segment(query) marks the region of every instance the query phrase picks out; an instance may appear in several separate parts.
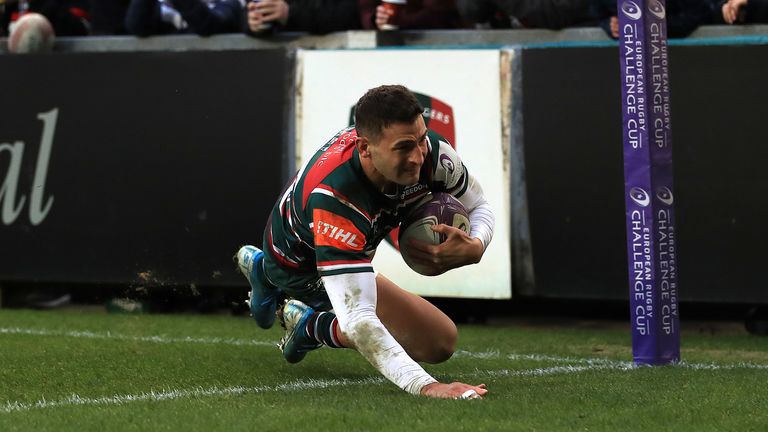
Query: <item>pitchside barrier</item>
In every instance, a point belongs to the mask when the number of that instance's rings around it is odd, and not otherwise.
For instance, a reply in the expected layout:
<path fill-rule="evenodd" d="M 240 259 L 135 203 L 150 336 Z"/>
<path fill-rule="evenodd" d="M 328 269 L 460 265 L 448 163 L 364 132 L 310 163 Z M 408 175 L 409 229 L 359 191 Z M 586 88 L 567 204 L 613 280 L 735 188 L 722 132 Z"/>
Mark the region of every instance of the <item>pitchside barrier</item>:
<path fill-rule="evenodd" d="M 347 89 L 348 77 L 334 70 L 306 69 L 302 59 L 337 55 L 349 49 L 389 56 L 387 61 L 404 61 L 413 75 L 396 77 L 441 108 L 448 108 L 458 151 L 483 179 L 501 218 L 489 267 L 463 276 L 466 291 L 423 292 L 437 296 L 628 299 L 621 104 L 618 44 L 596 28 L 561 31 L 351 32 L 318 37 L 285 36 L 260 41 L 242 36 L 59 39 L 54 55 L 0 55 L 0 76 L 8 83 L 0 110 L 0 281 L 112 282 L 145 285 L 243 285 L 229 258 L 242 242 L 260 243 L 264 220 L 286 177 L 297 167 L 303 147 L 313 145 L 302 125 L 328 116 L 327 135 L 345 125 L 353 98 L 345 96 L 333 110 L 304 110 L 296 90 Z M 767 73 L 765 27 L 702 28 L 691 38 L 669 43 L 669 80 L 674 92 L 675 229 L 682 252 L 677 259 L 683 300 L 767 303 L 761 273 L 768 209 L 762 188 L 768 183 L 766 133 L 762 125 L 768 89 L 761 85 Z M 439 50 L 456 61 L 433 69 L 421 54 L 437 62 Z M 430 108 L 429 119 L 446 128 L 446 110 Z M 471 68 L 472 55 L 488 58 L 496 66 Z M 472 69 L 446 79 L 463 63 Z M 298 78 L 316 74 L 311 88 Z"/>
<path fill-rule="evenodd" d="M 154 286 L 238 284 L 230 257 L 246 239 L 260 237 L 267 215 L 263 210 L 272 204 L 286 171 L 283 150 L 286 144 L 287 117 L 283 110 L 290 83 L 290 59 L 284 49 L 254 51 L 247 56 L 238 51 L 99 53 L 32 55 L 0 55 L 0 77 L 13 85 L 4 88 L 0 132 L 0 280 L 54 282 L 106 282 Z"/>

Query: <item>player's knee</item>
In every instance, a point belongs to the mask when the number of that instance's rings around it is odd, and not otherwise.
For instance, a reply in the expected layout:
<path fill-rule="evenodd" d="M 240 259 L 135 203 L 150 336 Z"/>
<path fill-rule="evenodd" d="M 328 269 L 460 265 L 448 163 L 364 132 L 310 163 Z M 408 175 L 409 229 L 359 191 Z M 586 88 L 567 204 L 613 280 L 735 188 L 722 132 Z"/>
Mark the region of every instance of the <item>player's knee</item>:
<path fill-rule="evenodd" d="M 434 338 L 432 343 L 428 351 L 424 353 L 424 357 L 422 361 L 428 363 L 435 364 L 444 362 L 451 358 L 454 353 L 456 348 L 457 336 L 458 336 L 456 327 L 451 323 L 439 336 Z"/>
<path fill-rule="evenodd" d="M 428 355 L 424 362 L 432 364 L 436 364 L 444 362 L 450 359 L 455 351 L 455 349 L 448 346 L 441 346 L 433 349 Z"/>

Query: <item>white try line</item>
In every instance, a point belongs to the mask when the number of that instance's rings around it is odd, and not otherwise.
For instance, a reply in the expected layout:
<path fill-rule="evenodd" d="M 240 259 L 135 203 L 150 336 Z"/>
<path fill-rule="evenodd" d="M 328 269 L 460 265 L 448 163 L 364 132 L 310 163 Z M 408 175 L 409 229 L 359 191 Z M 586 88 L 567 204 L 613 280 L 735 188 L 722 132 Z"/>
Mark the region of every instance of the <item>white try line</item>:
<path fill-rule="evenodd" d="M 497 351 L 492 351 L 474 352 L 462 350 L 457 350 L 454 354 L 453 358 L 460 358 L 464 357 L 476 359 L 491 360 L 506 359 L 514 361 L 548 362 L 577 364 L 598 365 L 618 367 L 632 367 L 634 363 L 626 361 L 614 360 L 606 358 L 587 358 L 573 357 L 557 356 L 541 354 L 524 354 L 518 353 L 504 354 Z"/>
<path fill-rule="evenodd" d="M 560 374 L 568 374 L 596 370 L 608 370 L 606 369 L 625 371 L 638 370 L 630 364 L 624 365 L 597 365 L 575 366 L 568 365 L 564 366 L 556 366 L 552 367 L 521 370 L 511 370 L 507 369 L 497 370 L 484 370 L 476 369 L 471 373 L 464 373 L 456 375 L 458 377 L 477 377 L 481 376 L 492 377 L 537 377 Z"/>
<path fill-rule="evenodd" d="M 7 402 L 0 409 L 0 413 L 10 413 L 40 409 L 77 406 L 98 406 L 121 405 L 134 402 L 150 401 L 154 402 L 170 400 L 221 396 L 265 393 L 286 392 L 344 386 L 348 386 L 383 383 L 385 379 L 377 377 L 370 377 L 362 379 L 304 380 L 274 386 L 266 386 L 244 387 L 240 386 L 201 388 L 188 390 L 180 389 L 169 389 L 158 391 L 153 390 L 136 394 L 122 394 L 93 398 L 85 397 L 75 394 L 59 400 L 50 400 L 42 399 L 32 403 L 14 402 Z"/>
<path fill-rule="evenodd" d="M 0 406 L 0 414 L 6 414 L 41 409 L 78 406 L 98 406 L 121 405 L 128 403 L 145 401 L 156 402 L 168 400 L 186 399 L 232 395 L 286 392 L 351 386 L 384 384 L 386 380 L 382 377 L 372 377 L 359 379 L 299 380 L 282 385 L 245 387 L 240 386 L 187 389 L 174 389 L 98 397 L 85 397 L 75 394 L 65 398 L 56 400 L 43 399 L 30 403 L 10 401 Z M 475 352 L 458 350 L 455 357 L 466 357 L 478 359 L 502 359 L 510 361 L 526 361 L 560 363 L 566 364 L 551 367 L 517 370 L 512 369 L 492 370 L 476 369 L 472 371 L 454 375 L 454 378 L 507 377 L 536 377 L 601 370 L 631 371 L 641 369 L 626 361 L 620 361 L 603 358 L 580 358 L 533 354 L 503 354 L 497 351 Z M 59 331 L 40 329 L 0 328 L 0 334 L 14 334 L 124 340 L 158 343 L 190 343 L 273 346 L 273 343 L 253 340 L 217 338 L 195 338 L 191 337 L 171 338 L 159 336 L 131 336 L 115 334 L 110 332 L 99 333 L 87 331 Z M 672 366 L 698 370 L 725 370 L 742 368 L 768 370 L 768 365 L 764 365 L 741 362 L 732 364 L 695 363 L 682 362 Z"/>
<path fill-rule="evenodd" d="M 40 336 L 65 337 L 120 340 L 166 344 L 181 343 L 218 344 L 241 346 L 262 346 L 275 347 L 278 343 L 249 339 L 221 338 L 181 337 L 168 337 L 156 335 L 146 336 L 131 336 L 108 332 L 76 331 L 64 331 L 41 329 L 10 327 L 0 327 L 0 334 L 18 334 Z M 521 354 L 517 353 L 505 354 L 495 351 L 474 352 L 463 350 L 457 350 L 452 358 L 460 358 L 464 357 L 483 360 L 504 359 L 515 361 L 527 361 L 576 364 L 585 364 L 590 366 L 605 365 L 617 368 L 632 367 L 632 362 L 613 360 L 605 358 L 580 358 L 534 354 Z M 720 370 L 745 369 L 768 370 L 768 365 L 745 362 L 729 363 L 692 363 L 684 361 L 670 366 L 698 370 Z"/>
<path fill-rule="evenodd" d="M 92 398 L 74 394 L 68 397 L 56 400 L 49 400 L 43 399 L 30 403 L 10 401 L 0 407 L 0 414 L 7 414 L 35 410 L 79 406 L 104 406 L 123 405 L 134 402 L 156 402 L 172 400 L 235 395 L 275 393 L 280 393 L 340 387 L 367 385 L 379 385 L 388 382 L 382 377 L 373 376 L 360 379 L 343 379 L 321 380 L 310 379 L 293 381 L 282 385 L 245 387 L 240 386 L 201 388 L 188 390 L 182 389 L 170 389 L 132 394 L 122 394 Z M 577 373 L 589 370 L 608 368 L 599 366 L 556 366 L 558 367 L 523 370 L 476 370 L 471 373 L 461 374 L 457 376 L 476 377 L 480 376 L 493 377 L 509 377 L 540 376 Z"/>
<path fill-rule="evenodd" d="M 146 342 L 166 344 L 181 343 L 218 344 L 241 346 L 253 345 L 254 346 L 277 346 L 277 342 L 271 342 L 245 339 L 223 338 L 178 337 L 152 336 L 135 336 L 123 335 L 110 332 L 74 331 L 61 331 L 45 329 L 17 328 L 12 328 L 0 327 L 0 334 L 15 334 L 41 336 L 64 337 L 99 339 L 105 339 L 129 341 Z"/>
<path fill-rule="evenodd" d="M 381 385 L 387 382 L 383 377 L 372 376 L 360 379 L 299 380 L 284 384 L 272 386 L 260 386 L 246 387 L 240 386 L 187 389 L 178 389 L 152 390 L 135 394 L 121 394 L 99 397 L 84 397 L 76 394 L 57 400 L 49 400 L 43 399 L 30 403 L 10 401 L 0 407 L 0 414 L 7 414 L 37 410 L 78 406 L 114 406 L 137 402 L 157 402 L 173 400 L 236 395 L 279 393 L 331 388 L 367 385 Z M 467 377 L 537 377 L 564 374 L 573 374 L 588 371 L 607 370 L 631 371 L 640 369 L 627 362 L 603 362 L 578 366 L 569 365 L 520 370 L 479 370 L 455 375 L 456 378 Z M 721 369 L 720 365 L 710 365 Z"/>
<path fill-rule="evenodd" d="M 503 354 L 497 351 L 474 352 L 461 350 L 457 350 L 454 354 L 453 358 L 459 358 L 464 357 L 484 360 L 505 358 L 509 360 L 518 361 L 548 362 L 559 363 L 582 364 L 592 366 L 605 366 L 612 369 L 643 368 L 635 366 L 633 362 L 608 359 L 609 358 L 584 358 L 557 356 L 538 354 L 521 354 L 517 353 L 507 354 Z M 665 366 L 663 367 L 677 367 L 698 370 L 722 370 L 745 369 L 768 370 L 768 365 L 747 362 L 725 363 L 697 363 L 683 361 Z"/>

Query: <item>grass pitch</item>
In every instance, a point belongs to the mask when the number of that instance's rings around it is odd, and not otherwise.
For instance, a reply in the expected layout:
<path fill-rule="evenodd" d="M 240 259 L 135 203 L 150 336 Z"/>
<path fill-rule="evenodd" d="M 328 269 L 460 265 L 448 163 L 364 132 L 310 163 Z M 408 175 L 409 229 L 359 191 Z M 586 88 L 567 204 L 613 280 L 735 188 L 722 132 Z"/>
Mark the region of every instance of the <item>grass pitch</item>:
<path fill-rule="evenodd" d="M 80 430 L 259 431 L 339 430 L 446 431 L 453 430 L 534 431 L 579 430 L 602 431 L 672 430 L 676 431 L 765 430 L 768 426 L 768 340 L 735 330 L 713 334 L 692 328 L 683 331 L 683 365 L 654 368 L 632 368 L 629 329 L 513 326 L 460 326 L 459 352 L 445 364 L 425 368 L 439 379 L 488 384 L 491 393 L 483 400 L 435 400 L 410 396 L 386 381 L 354 351 L 322 348 L 295 366 L 285 363 L 274 345 L 281 335 L 280 329 L 262 331 L 246 317 L 181 315 L 108 315 L 101 312 L 0 310 L 0 431 Z"/>

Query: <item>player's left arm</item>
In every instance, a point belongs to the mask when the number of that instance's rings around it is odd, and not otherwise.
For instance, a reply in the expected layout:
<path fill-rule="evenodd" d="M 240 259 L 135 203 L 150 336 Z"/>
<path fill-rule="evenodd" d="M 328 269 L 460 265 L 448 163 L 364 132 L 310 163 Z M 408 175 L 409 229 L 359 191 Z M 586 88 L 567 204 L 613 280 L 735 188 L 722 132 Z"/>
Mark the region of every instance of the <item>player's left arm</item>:
<path fill-rule="evenodd" d="M 458 155 L 446 141 L 438 141 L 437 145 L 433 144 L 433 151 L 438 151 L 435 167 L 434 179 L 437 184 L 458 199 L 464 206 L 468 213 L 470 221 L 470 235 L 457 228 L 443 224 L 433 226 L 432 230 L 446 235 L 446 241 L 437 246 L 424 243 L 411 243 L 411 257 L 435 269 L 434 274 L 440 274 L 451 269 L 479 262 L 492 239 L 495 225 L 495 217 L 480 184 L 468 171 Z"/>
<path fill-rule="evenodd" d="M 432 227 L 433 231 L 446 235 L 446 241 L 436 246 L 424 244 L 432 260 L 432 266 L 437 274 L 469 264 L 476 264 L 480 261 L 492 238 L 495 225 L 495 217 L 483 194 L 481 185 L 470 175 L 468 189 L 459 199 L 468 211 L 470 222 L 470 234 L 452 226 L 441 224 Z"/>
<path fill-rule="evenodd" d="M 470 221 L 470 232 L 469 236 L 480 241 L 482 245 L 482 251 L 481 256 L 487 248 L 491 241 L 493 236 L 495 225 L 495 215 L 485 196 L 481 185 L 472 175 L 468 174 L 468 186 L 465 192 L 458 199 L 464 206 L 468 213 Z"/>

